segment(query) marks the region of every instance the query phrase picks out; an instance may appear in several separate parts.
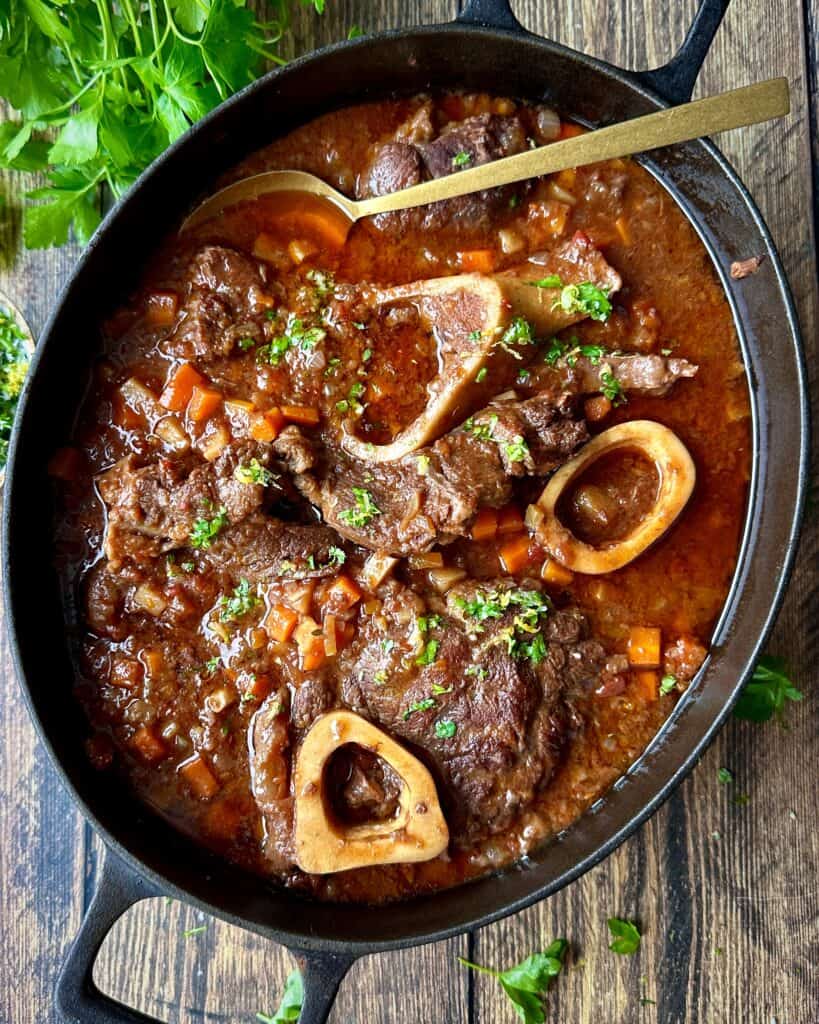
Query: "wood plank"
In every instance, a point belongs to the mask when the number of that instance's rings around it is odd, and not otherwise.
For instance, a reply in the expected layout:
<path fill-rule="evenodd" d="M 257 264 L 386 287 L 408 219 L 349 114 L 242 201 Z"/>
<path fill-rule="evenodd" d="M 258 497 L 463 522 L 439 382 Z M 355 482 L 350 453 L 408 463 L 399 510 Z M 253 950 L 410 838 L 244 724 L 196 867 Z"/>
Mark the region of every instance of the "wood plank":
<path fill-rule="evenodd" d="M 572 964 L 549 996 L 547 1020 L 615 1024 L 646 1020 L 670 1024 L 744 1020 L 805 1022 L 814 1019 L 819 995 L 811 967 L 817 924 L 815 880 L 819 854 L 815 825 L 819 809 L 814 785 L 804 786 L 806 766 L 816 763 L 819 748 L 809 703 L 789 709 L 789 729 L 731 721 L 690 778 L 646 827 L 582 880 L 545 903 L 508 922 L 483 930 L 475 937 L 474 954 L 478 962 L 505 967 L 562 934 L 573 943 Z M 816 396 L 817 334 L 816 266 L 811 236 L 804 32 L 797 7 L 733 4 L 709 54 L 695 94 L 708 94 L 776 74 L 786 74 L 792 84 L 794 113 L 788 121 L 720 137 L 719 143 L 755 196 L 779 246 L 799 309 Z M 695 3 L 606 5 L 584 0 L 563 5 L 542 5 L 531 0 L 514 5 L 525 26 L 622 66 L 638 69 L 662 64 L 682 40 Z M 788 656 L 798 686 L 808 693 L 816 654 L 817 517 L 805 529 L 799 564 L 769 649 Z M 639 955 L 628 959 L 609 952 L 606 919 L 610 914 L 639 920 L 645 934 Z M 506 999 L 489 978 L 475 980 L 475 1022 L 514 1020 Z M 718 785 L 717 768 L 727 766 L 736 774 L 734 787 Z M 749 795 L 747 806 L 732 804 L 735 792 Z"/>

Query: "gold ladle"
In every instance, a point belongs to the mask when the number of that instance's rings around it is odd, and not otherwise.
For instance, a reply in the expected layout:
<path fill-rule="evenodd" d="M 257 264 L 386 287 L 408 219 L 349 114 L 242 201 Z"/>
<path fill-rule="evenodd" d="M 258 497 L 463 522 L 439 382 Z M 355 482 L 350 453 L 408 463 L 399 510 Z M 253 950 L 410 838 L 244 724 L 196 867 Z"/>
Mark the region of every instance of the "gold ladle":
<path fill-rule="evenodd" d="M 787 78 L 776 78 L 663 110 L 454 173 L 389 194 L 361 200 L 350 199 L 319 178 L 303 171 L 271 171 L 241 179 L 222 189 L 199 205 L 180 227 L 182 232 L 192 229 L 240 202 L 254 200 L 272 193 L 290 193 L 291 204 L 300 193 L 306 202 L 314 202 L 322 208 L 322 215 L 333 217 L 340 245 L 356 220 L 377 214 L 404 210 L 592 163 L 630 155 L 778 118 L 790 112 Z"/>

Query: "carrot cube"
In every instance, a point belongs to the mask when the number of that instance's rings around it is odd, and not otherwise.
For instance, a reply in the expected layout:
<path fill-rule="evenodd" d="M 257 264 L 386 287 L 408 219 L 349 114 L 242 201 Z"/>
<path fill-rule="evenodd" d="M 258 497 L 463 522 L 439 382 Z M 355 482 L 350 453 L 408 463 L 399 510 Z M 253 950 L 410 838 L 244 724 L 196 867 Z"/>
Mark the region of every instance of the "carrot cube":
<path fill-rule="evenodd" d="M 497 535 L 502 536 L 521 532 L 525 526 L 523 517 L 518 507 L 514 505 L 509 505 L 499 510 L 497 520 Z"/>
<path fill-rule="evenodd" d="M 474 272 L 487 274 L 492 272 L 494 268 L 494 255 L 491 249 L 481 249 L 458 252 L 459 261 L 462 269 L 466 272 Z"/>
<path fill-rule="evenodd" d="M 298 620 L 298 613 L 282 604 L 276 604 L 270 609 L 263 623 L 264 627 L 270 638 L 276 642 L 283 643 L 290 639 Z"/>
<path fill-rule="evenodd" d="M 272 691 L 273 687 L 273 681 L 268 675 L 256 673 L 248 676 L 248 684 L 242 692 L 244 700 L 250 700 L 261 703 Z"/>
<path fill-rule="evenodd" d="M 659 628 L 651 627 L 633 626 L 630 631 L 627 646 L 629 663 L 635 667 L 644 668 L 657 668 L 661 663 L 661 632 Z"/>
<path fill-rule="evenodd" d="M 496 535 L 498 527 L 498 513 L 496 509 L 488 508 L 483 508 L 478 513 L 473 523 L 471 534 L 472 541 L 485 541 L 494 539 Z"/>
<path fill-rule="evenodd" d="M 194 794 L 201 799 L 209 799 L 217 793 L 220 787 L 218 781 L 207 763 L 200 755 L 198 753 L 180 765 L 179 772 L 185 779 Z"/>
<path fill-rule="evenodd" d="M 337 611 L 345 611 L 354 606 L 361 599 L 362 591 L 354 581 L 345 575 L 340 575 L 327 590 L 327 603 Z"/>
<path fill-rule="evenodd" d="M 149 763 L 157 763 L 165 757 L 166 751 L 164 743 L 149 726 L 140 726 L 131 738 L 131 744 L 145 761 Z"/>
<path fill-rule="evenodd" d="M 647 703 L 652 703 L 658 700 L 659 690 L 659 673 L 655 670 L 641 670 L 634 673 L 634 681 L 637 694 Z"/>
<path fill-rule="evenodd" d="M 612 406 L 612 402 L 604 396 L 600 395 L 586 399 L 584 403 L 584 413 L 585 419 L 589 422 L 597 422 L 603 419 L 611 412 Z"/>
<path fill-rule="evenodd" d="M 562 140 L 576 137 L 586 133 L 586 129 L 578 125 L 567 122 L 562 122 L 561 126 L 559 139 Z"/>
<path fill-rule="evenodd" d="M 217 411 L 222 402 L 222 394 L 216 390 L 196 385 L 193 389 L 186 413 L 192 422 L 201 422 L 207 420 Z"/>
<path fill-rule="evenodd" d="M 514 575 L 531 563 L 529 536 L 525 534 L 516 536 L 504 544 L 499 550 L 499 554 L 503 568 L 509 574 Z"/>
<path fill-rule="evenodd" d="M 203 377 L 188 363 L 182 363 L 172 371 L 164 388 L 159 398 L 159 403 L 169 411 L 180 412 L 184 411 L 190 401 L 194 387 L 203 386 L 205 382 Z"/>
<path fill-rule="evenodd" d="M 285 420 L 307 426 L 314 426 L 318 425 L 320 418 L 319 409 L 312 407 L 289 405 L 283 405 L 281 408 L 281 413 Z"/>

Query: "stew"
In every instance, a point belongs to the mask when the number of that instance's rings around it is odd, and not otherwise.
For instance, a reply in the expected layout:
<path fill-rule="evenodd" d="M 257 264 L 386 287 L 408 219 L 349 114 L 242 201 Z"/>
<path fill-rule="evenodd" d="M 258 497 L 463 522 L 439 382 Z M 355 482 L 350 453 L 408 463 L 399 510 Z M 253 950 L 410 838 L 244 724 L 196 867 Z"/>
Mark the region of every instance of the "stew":
<path fill-rule="evenodd" d="M 89 718 L 88 756 L 181 830 L 246 868 L 324 899 L 377 903 L 445 887 L 509 864 L 573 822 L 640 756 L 701 667 L 734 570 L 750 472 L 748 388 L 728 305 L 700 240 L 662 187 L 634 161 L 618 160 L 357 224 L 347 237 L 327 208 L 286 194 L 238 204 L 190 232 L 169 231 L 129 296 L 100 315 L 100 350 L 71 440 L 49 466 L 58 490 L 57 555 L 77 669 L 76 692 Z M 477 94 L 379 102 L 331 113 L 277 141 L 235 169 L 230 180 L 271 168 L 305 168 L 352 195 L 381 194 L 579 132 L 548 108 Z"/>

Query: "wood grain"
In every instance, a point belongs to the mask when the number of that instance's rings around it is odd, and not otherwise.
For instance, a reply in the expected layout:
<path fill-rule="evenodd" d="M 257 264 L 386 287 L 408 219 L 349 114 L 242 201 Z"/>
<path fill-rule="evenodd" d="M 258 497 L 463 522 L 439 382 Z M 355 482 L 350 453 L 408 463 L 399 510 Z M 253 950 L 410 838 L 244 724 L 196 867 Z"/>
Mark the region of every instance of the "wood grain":
<path fill-rule="evenodd" d="M 815 720 L 819 642 L 819 512 L 807 520 L 798 566 L 770 648 L 788 657 L 806 701 L 789 709 L 787 729 L 731 721 L 693 774 L 652 821 L 602 865 L 549 901 L 467 938 L 358 962 L 341 989 L 332 1024 L 500 1024 L 517 1019 L 492 979 L 467 974 L 454 960 L 460 952 L 489 965 L 506 966 L 562 935 L 572 943 L 569 965 L 548 999 L 547 1020 L 576 1024 L 716 1024 L 720 1022 L 815 1024 L 819 1018 L 817 893 L 819 889 L 816 768 L 819 757 Z M 0 645 L 0 892 L 0 1023 L 57 1022 L 51 996 L 57 967 L 88 903 L 102 849 L 52 775 L 23 710 L 3 639 Z M 768 4 L 762 0 L 734 0 L 704 68 L 696 93 L 706 94 L 783 72 L 791 82 L 794 112 L 788 121 L 723 136 L 720 143 L 756 198 L 780 249 L 799 309 L 815 396 L 819 348 L 811 167 L 810 90 L 813 96 L 813 158 L 819 159 L 816 118 L 818 9 L 815 3 Z M 118 923 L 103 947 L 96 969 L 97 983 L 117 997 L 168 1022 L 211 1021 L 253 1024 L 256 1011 L 273 1012 L 291 962 L 285 951 L 176 903 L 159 898 L 137 906 Z M 645 0 L 609 5 L 596 0 L 517 1 L 515 10 L 526 27 L 626 67 L 641 68 L 662 64 L 681 41 L 695 7 L 693 0 L 664 5 Z M 20 305 L 38 332 L 78 251 L 73 247 L 46 253 L 26 253 L 19 242 L 19 181 L 0 176 L 0 188 L 9 201 L 0 221 L 0 284 Z M 356 23 L 366 30 L 448 20 L 456 11 L 455 1 L 330 0 L 324 19 L 300 13 L 294 28 L 300 51 L 340 38 Z M 626 959 L 609 952 L 605 918 L 613 914 L 640 920 L 645 935 L 639 955 Z M 716 772 L 722 765 L 734 771 L 734 786 L 719 786 Z M 733 802 L 740 792 L 750 798 L 744 806 Z"/>

